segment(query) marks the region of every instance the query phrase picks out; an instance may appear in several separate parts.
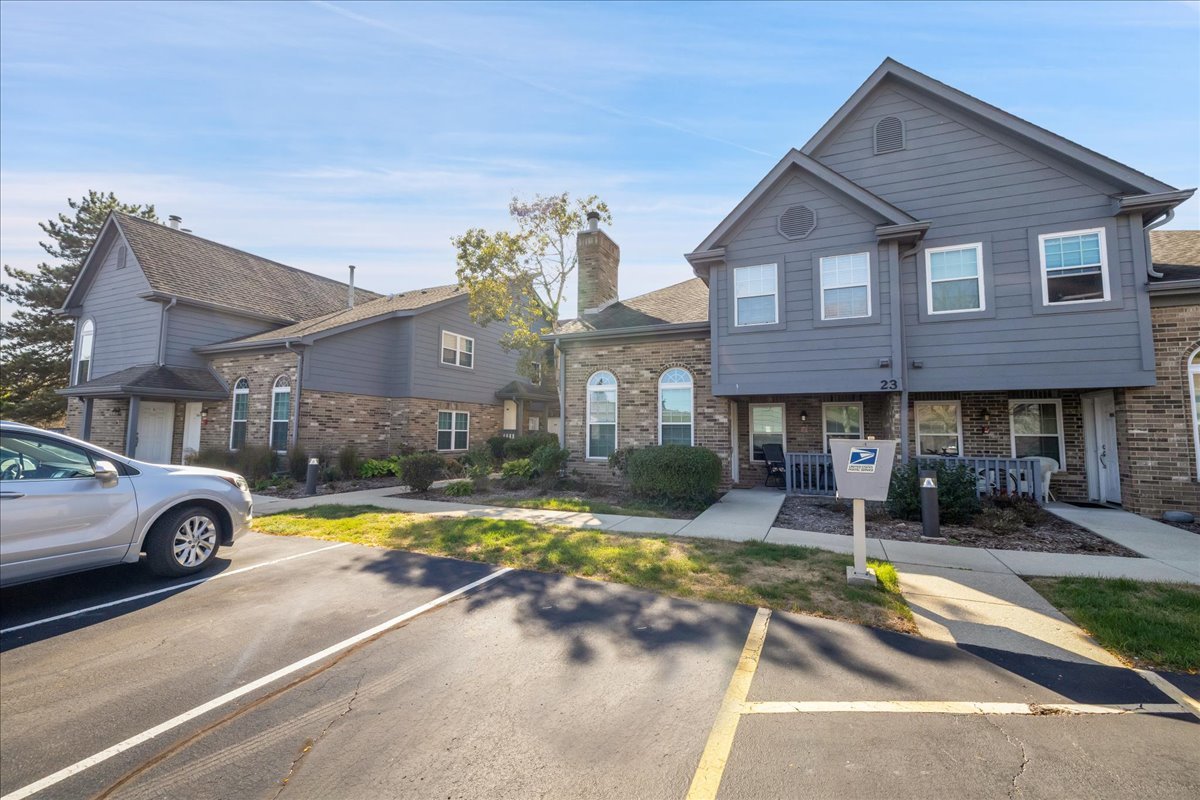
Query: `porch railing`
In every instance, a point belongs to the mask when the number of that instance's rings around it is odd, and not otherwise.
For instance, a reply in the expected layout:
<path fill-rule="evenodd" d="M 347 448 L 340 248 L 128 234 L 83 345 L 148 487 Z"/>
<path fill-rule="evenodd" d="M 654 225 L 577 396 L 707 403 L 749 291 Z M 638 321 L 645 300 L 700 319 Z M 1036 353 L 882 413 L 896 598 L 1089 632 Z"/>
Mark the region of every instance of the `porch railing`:
<path fill-rule="evenodd" d="M 1041 464 L 1038 459 L 984 457 L 919 457 L 915 460 L 921 467 L 936 468 L 937 464 L 966 465 L 976 476 L 976 492 L 979 497 L 993 495 L 1020 495 L 1029 497 L 1040 504 L 1042 500 L 1042 483 Z M 788 494 L 819 496 L 833 496 L 837 493 L 831 454 L 789 452 L 784 455 L 786 488 Z"/>

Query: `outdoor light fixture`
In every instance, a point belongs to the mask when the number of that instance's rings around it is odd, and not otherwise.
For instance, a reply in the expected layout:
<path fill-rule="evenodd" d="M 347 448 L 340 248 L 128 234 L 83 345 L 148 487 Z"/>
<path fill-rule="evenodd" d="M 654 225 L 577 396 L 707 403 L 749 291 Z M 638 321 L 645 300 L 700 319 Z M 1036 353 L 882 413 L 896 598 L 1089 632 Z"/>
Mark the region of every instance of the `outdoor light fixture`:
<path fill-rule="evenodd" d="M 806 411 L 801 411 L 800 416 L 801 421 L 803 422 L 807 422 L 808 417 Z"/>

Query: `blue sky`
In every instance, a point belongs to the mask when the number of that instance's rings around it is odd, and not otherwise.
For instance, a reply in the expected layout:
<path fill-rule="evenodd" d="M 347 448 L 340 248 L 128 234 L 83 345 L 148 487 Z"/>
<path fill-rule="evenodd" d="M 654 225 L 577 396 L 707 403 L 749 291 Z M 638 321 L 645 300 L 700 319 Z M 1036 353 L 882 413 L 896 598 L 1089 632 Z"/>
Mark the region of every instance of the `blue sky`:
<path fill-rule="evenodd" d="M 615 214 L 612 234 L 622 247 L 621 295 L 627 297 L 691 276 L 682 254 L 692 249 L 790 147 L 802 145 L 887 55 L 1178 187 L 1200 184 L 1200 5 L 1194 3 L 982 4 L 641 4 L 139 3 L 3 3 L 0 7 L 0 253 L 5 264 L 30 265 L 39 260 L 37 224 L 90 188 L 115 191 L 123 200 L 155 202 L 161 216 L 176 213 L 200 235 L 341 279 L 354 262 L 360 284 L 383 292 L 453 281 L 451 236 L 471 226 L 504 227 L 509 197 L 566 191 L 603 196 Z M 1200 201 L 1191 200 L 1170 227 L 1200 227 Z"/>

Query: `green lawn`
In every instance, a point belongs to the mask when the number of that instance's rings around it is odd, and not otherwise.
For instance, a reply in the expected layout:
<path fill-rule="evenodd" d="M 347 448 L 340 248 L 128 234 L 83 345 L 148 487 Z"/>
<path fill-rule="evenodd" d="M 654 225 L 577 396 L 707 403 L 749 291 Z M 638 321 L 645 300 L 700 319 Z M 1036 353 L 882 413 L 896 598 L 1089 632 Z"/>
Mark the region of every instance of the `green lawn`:
<path fill-rule="evenodd" d="M 540 497 L 522 498 L 500 497 L 481 497 L 477 502 L 489 505 L 523 508 L 567 511 L 662 518 L 681 517 L 693 517 L 695 513 L 675 515 L 661 506 L 640 503 L 632 501 L 619 506 L 605 501 L 584 497 Z"/>
<path fill-rule="evenodd" d="M 1183 584 L 1142 582 L 1126 579 L 1074 578 L 1034 578 L 1027 580 L 1034 588 L 1085 630 L 1107 649 L 1138 666 L 1175 671 L 1200 672 L 1200 586 Z"/>
<path fill-rule="evenodd" d="M 911 612 L 900 594 L 896 572 L 887 562 L 872 562 L 880 581 L 879 588 L 850 587 L 845 581 L 845 567 L 851 563 L 851 557 L 815 549 L 753 542 L 739 543 L 716 540 L 626 535 L 538 525 L 516 520 L 428 516 L 387 511 L 376 507 L 325 505 L 255 519 L 254 529 L 268 534 L 297 535 L 390 548 L 614 582 L 674 596 L 754 605 L 842 620 L 905 632 L 916 632 Z"/>

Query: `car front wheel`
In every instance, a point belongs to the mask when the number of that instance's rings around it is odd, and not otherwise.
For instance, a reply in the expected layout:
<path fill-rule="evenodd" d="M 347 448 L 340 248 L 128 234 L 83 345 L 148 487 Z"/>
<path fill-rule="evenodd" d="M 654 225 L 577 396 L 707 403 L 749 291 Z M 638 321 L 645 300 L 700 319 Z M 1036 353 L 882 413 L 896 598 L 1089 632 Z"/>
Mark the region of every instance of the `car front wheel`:
<path fill-rule="evenodd" d="M 148 565 L 155 574 L 172 577 L 191 574 L 204 568 L 215 556 L 219 547 L 220 529 L 219 522 L 213 512 L 203 507 L 196 506 L 179 509 L 166 515 L 155 524 L 148 537 L 146 547 Z"/>

